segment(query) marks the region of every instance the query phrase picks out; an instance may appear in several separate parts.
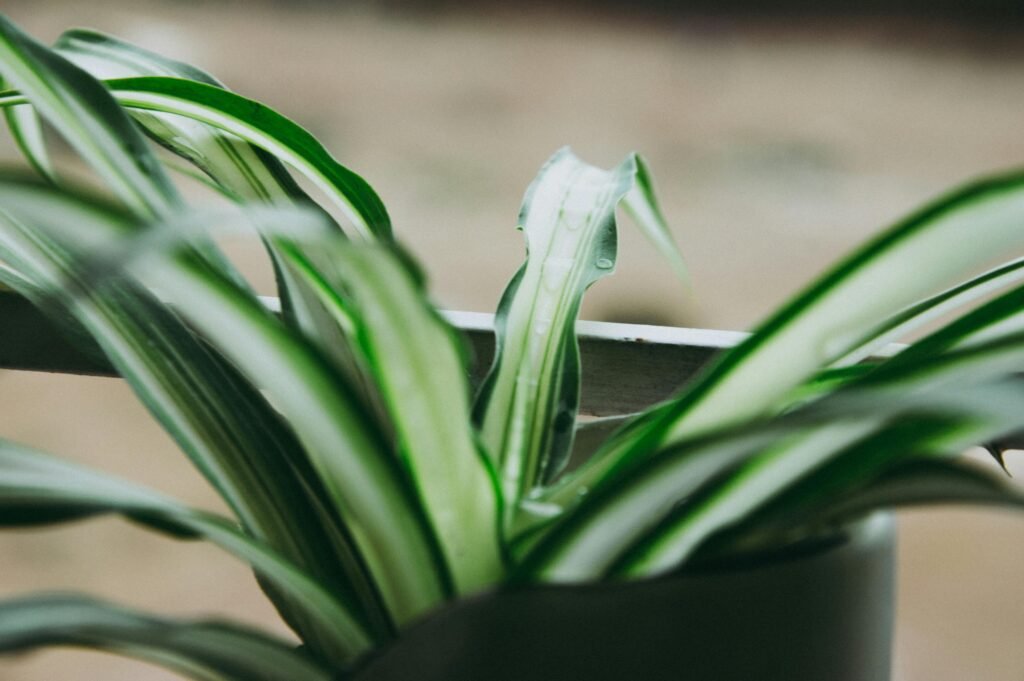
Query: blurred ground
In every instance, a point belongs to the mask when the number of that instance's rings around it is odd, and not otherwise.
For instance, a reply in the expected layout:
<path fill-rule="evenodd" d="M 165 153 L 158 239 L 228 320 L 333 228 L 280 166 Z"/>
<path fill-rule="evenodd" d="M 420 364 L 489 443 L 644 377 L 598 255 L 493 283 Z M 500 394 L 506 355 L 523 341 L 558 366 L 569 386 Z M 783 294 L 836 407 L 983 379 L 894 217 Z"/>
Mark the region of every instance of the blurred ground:
<path fill-rule="evenodd" d="M 842 252 L 919 203 L 977 174 L 1024 163 L 1024 40 L 1011 29 L 992 33 L 941 24 L 803 21 L 591 16 L 540 10 L 401 15 L 384 10 L 285 9 L 284 4 L 4 0 L 2 10 L 34 34 L 50 41 L 73 24 L 98 28 L 205 67 L 240 92 L 268 103 L 310 128 L 344 161 L 377 186 L 393 215 L 398 233 L 424 261 L 438 299 L 449 307 L 490 311 L 522 255 L 521 239 L 513 228 L 522 191 L 544 159 L 564 143 L 592 162 L 610 165 L 634 148 L 647 155 L 668 213 L 689 261 L 700 307 L 685 302 L 666 265 L 624 224 L 619 275 L 595 288 L 584 317 L 745 329 Z M 897 667 L 901 681 L 1020 681 L 1024 676 L 1024 593 L 1018 570 L 1024 559 L 1024 519 L 983 511 L 921 511 L 903 516 Z M 246 571 L 207 547 L 172 543 L 110 521 L 35 534 L 0 535 L 0 596 L 32 589 L 83 589 L 130 603 L 175 613 L 227 613 L 255 624 L 275 621 Z M 0 407 L 3 435 L 99 465 L 206 506 L 215 503 L 198 478 L 117 381 L 0 372 Z M 94 654 L 55 652 L 0 664 L 0 678 L 10 681 L 167 679 L 171 676 Z M 0 145 L 4 160 L 14 157 L 6 138 Z"/>

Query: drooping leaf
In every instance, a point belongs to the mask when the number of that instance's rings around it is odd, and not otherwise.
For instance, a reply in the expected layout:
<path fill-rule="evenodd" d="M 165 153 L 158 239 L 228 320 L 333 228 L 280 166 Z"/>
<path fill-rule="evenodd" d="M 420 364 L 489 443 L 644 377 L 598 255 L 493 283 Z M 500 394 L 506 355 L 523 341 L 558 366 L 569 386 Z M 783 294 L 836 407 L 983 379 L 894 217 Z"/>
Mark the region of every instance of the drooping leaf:
<path fill-rule="evenodd" d="M 295 168 L 323 191 L 350 221 L 357 234 L 370 238 L 390 238 L 391 230 L 390 220 L 380 199 L 363 178 L 337 162 L 315 138 L 295 123 L 262 104 L 208 84 L 175 78 L 155 77 L 140 77 L 105 81 L 114 97 L 125 107 L 180 115 L 221 129 L 267 151 Z"/>
<path fill-rule="evenodd" d="M 633 188 L 623 197 L 623 205 L 644 234 L 651 242 L 663 257 L 667 259 L 681 282 L 689 283 L 688 269 L 669 228 L 667 221 L 663 215 L 654 190 L 652 174 L 646 161 L 640 154 L 634 154 L 633 158 L 636 164 L 635 182 Z"/>
<path fill-rule="evenodd" d="M 28 104 L 54 127 L 136 215 L 148 219 L 169 217 L 183 208 L 183 201 L 158 160 L 133 122 L 100 82 L 56 52 L 25 34 L 5 17 L 0 16 L 0 78 L 18 90 L 0 96 L 0 107 L 15 106 Z M 240 284 L 244 282 L 214 245 L 206 239 L 193 244 L 203 256 L 225 270 Z M 29 148 L 30 162 L 35 149 Z"/>
<path fill-rule="evenodd" d="M 39 595 L 0 601 L 0 653 L 18 653 L 58 645 L 92 648 L 134 658 L 162 666 L 200 681 L 330 681 L 336 677 L 329 669 L 297 651 L 288 643 L 241 626 L 212 620 L 176 620 L 153 617 L 86 597 L 73 595 Z"/>
<path fill-rule="evenodd" d="M 277 159 L 270 154 L 219 128 L 180 115 L 142 110 L 128 110 L 133 118 L 152 139 L 193 165 L 206 175 L 202 180 L 235 201 L 288 202 L 312 203 Z M 220 88 L 225 87 L 213 76 L 193 66 L 166 57 L 119 39 L 91 30 L 76 29 L 63 33 L 54 46 L 56 51 L 97 78 L 102 79 L 148 76 L 163 76 L 187 79 Z M 277 270 L 280 297 L 286 315 L 292 314 L 295 305 L 285 275 L 281 270 L 273 244 L 266 243 Z"/>
<path fill-rule="evenodd" d="M 13 139 L 24 156 L 40 176 L 52 182 L 56 182 L 56 174 L 46 146 L 42 122 L 37 112 L 27 105 L 4 109 L 4 115 Z"/>
<path fill-rule="evenodd" d="M 274 158 L 236 137 L 217 128 L 183 116 L 143 110 L 127 111 L 154 140 L 196 166 L 225 191 L 238 198 L 277 202 L 305 196 Z M 76 29 L 61 34 L 53 49 L 98 79 L 162 76 L 187 79 L 220 88 L 225 86 L 211 75 L 195 67 L 163 56 L 119 39 L 91 30 Z"/>
<path fill-rule="evenodd" d="M 204 538 L 252 565 L 257 572 L 301 608 L 304 614 L 317 622 L 317 634 L 324 638 L 319 641 L 334 663 L 349 661 L 369 647 L 371 640 L 348 604 L 343 603 L 308 575 L 264 545 L 246 535 L 230 522 L 212 514 L 193 510 L 155 492 L 78 465 L 23 448 L 0 440 L 0 526 L 24 526 L 66 521 L 92 515 L 116 513 L 159 530 L 173 532 L 176 536 Z"/>
<path fill-rule="evenodd" d="M 181 199 L 138 130 L 101 84 L 79 68 L 21 31 L 5 17 L 0 14 L 0 74 L 6 83 L 18 90 L 40 115 L 45 117 L 96 170 L 115 193 L 140 215 L 154 216 L 165 215 L 180 208 Z"/>
<path fill-rule="evenodd" d="M 387 240 L 391 239 L 390 221 L 383 205 L 371 187 L 360 177 L 337 162 L 312 135 L 273 110 L 222 89 L 214 78 L 194 68 L 94 32 L 79 31 L 66 34 L 57 46 L 65 55 L 100 74 L 169 73 L 177 77 L 126 78 L 120 81 L 127 90 L 113 94 L 131 98 L 133 84 L 140 89 L 133 94 L 146 100 L 133 106 L 133 113 L 150 135 L 209 174 L 223 191 L 234 196 L 271 200 L 291 199 L 305 202 L 306 197 L 274 156 L 297 167 L 329 196 L 363 236 Z M 357 385 L 364 379 L 354 369 L 353 359 L 345 351 L 349 344 L 323 310 L 311 302 L 309 293 L 288 280 L 292 274 L 282 264 L 273 242 L 267 242 L 278 278 L 285 318 L 320 339 L 320 344 Z M 363 385 L 362 400 L 372 409 L 378 405 L 378 396 Z M 16 104 L 22 99 L 17 92 L 0 98 L 0 106 Z"/>

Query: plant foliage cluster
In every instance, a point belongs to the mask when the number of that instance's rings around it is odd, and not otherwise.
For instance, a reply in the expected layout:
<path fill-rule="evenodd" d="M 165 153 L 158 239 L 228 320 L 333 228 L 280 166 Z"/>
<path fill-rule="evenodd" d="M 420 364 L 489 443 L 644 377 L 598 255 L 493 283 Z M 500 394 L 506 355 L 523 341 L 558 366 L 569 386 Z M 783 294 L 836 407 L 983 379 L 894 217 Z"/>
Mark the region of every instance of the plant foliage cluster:
<path fill-rule="evenodd" d="M 578 469 L 565 471 L 579 423 L 580 361 L 574 327 L 584 290 L 615 268 L 617 211 L 622 206 L 681 272 L 681 262 L 655 200 L 646 164 L 634 154 L 613 170 L 597 169 L 562 150 L 546 163 L 526 194 L 520 218 L 529 254 L 497 306 L 495 362 L 473 398 L 461 337 L 427 300 L 422 273 L 396 242 L 387 212 L 377 193 L 300 126 L 197 69 L 100 33 L 73 29 L 48 48 L 0 17 L 0 104 L 15 140 L 35 173 L 0 171 L 0 283 L 38 306 L 87 352 L 103 354 L 227 504 L 231 518 L 193 509 L 154 491 L 10 442 L 0 441 L 0 525 L 20 528 L 113 513 L 177 538 L 209 541 L 249 564 L 302 648 L 229 623 L 161 619 L 84 597 L 40 595 L 0 603 L 0 651 L 19 651 L 52 644 L 87 645 L 155 662 L 200 679 L 329 679 L 350 668 L 363 654 L 397 637 L 403 627 L 453 599 L 510 582 L 567 582 L 650 577 L 693 564 L 786 546 L 882 507 L 947 500 L 1019 505 L 1021 497 L 995 475 L 965 465 L 957 456 L 969 445 L 993 441 L 1024 427 L 1024 394 L 1015 373 L 1024 363 L 1024 259 L 976 272 L 1024 245 L 1024 174 L 1012 173 L 973 183 L 916 212 L 843 260 L 667 401 L 644 413 L 629 416 Z M 218 249 L 215 236 L 252 229 L 264 243 L 276 273 L 280 310 L 270 309 Z M 76 188 L 52 162 L 45 126 L 58 132 L 107 188 L 103 193 Z M 202 182 L 226 197 L 220 208 L 192 208 L 177 189 L 181 180 Z M 954 318 L 887 360 L 877 358 L 878 349 L 953 311 Z"/>

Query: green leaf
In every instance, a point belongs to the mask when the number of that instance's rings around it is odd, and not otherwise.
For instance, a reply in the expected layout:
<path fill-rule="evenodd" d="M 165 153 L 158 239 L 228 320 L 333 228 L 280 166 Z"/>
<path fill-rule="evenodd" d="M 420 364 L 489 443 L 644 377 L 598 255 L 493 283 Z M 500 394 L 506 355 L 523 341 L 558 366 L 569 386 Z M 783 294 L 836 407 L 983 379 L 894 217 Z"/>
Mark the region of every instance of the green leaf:
<path fill-rule="evenodd" d="M 334 677 L 330 671 L 296 650 L 288 643 L 237 625 L 211 620 L 174 620 L 154 617 L 85 597 L 72 595 L 41 595 L 0 601 L 0 652 L 9 654 L 34 650 L 44 646 L 65 645 L 103 650 L 153 663 L 201 681 L 329 681 Z"/>
<path fill-rule="evenodd" d="M 105 83 L 123 107 L 181 115 L 217 127 L 267 151 L 295 168 L 326 194 L 351 223 L 357 233 L 368 238 L 391 239 L 390 220 L 382 202 L 365 180 L 336 161 L 313 136 L 295 123 L 262 104 L 211 85 L 176 78 L 141 77 L 110 80 Z"/>
<path fill-rule="evenodd" d="M 591 489 L 577 506 L 528 544 L 523 572 L 538 578 L 565 580 L 595 578 L 613 569 L 632 576 L 660 573 L 688 559 L 710 537 L 737 522 L 753 517 L 761 506 L 841 456 L 850 461 L 865 460 L 868 473 L 891 464 L 904 452 L 958 452 L 970 444 L 1019 428 L 1024 399 L 1017 385 L 985 384 L 1010 374 L 1024 361 L 1024 337 L 1016 337 L 904 366 L 901 372 L 871 381 L 873 374 L 836 393 L 758 425 L 724 428 L 719 435 L 686 440 L 621 469 L 615 477 Z"/>
<path fill-rule="evenodd" d="M 306 198 L 276 159 L 238 138 L 212 126 L 178 115 L 138 110 L 128 112 L 155 141 L 197 166 L 227 192 L 240 198 L 268 201 L 281 201 Z M 64 33 L 55 44 L 56 51 L 98 79 L 162 76 L 191 79 L 220 89 L 224 86 L 212 76 L 194 67 L 98 32 L 78 29 Z"/>
<path fill-rule="evenodd" d="M 207 72 L 190 64 L 170 58 L 113 36 L 92 29 L 74 28 L 63 32 L 54 45 L 54 49 L 90 73 L 103 72 L 98 78 L 132 77 L 142 75 L 160 75 L 187 79 L 223 88 L 224 84 Z"/>
<path fill-rule="evenodd" d="M 21 152 L 40 176 L 53 183 L 57 182 L 56 172 L 49 156 L 45 141 L 42 122 L 37 112 L 31 107 L 26 105 L 4 109 L 4 115 L 13 138 Z"/>
<path fill-rule="evenodd" d="M 914 506 L 944 504 L 968 504 L 1024 509 L 1024 494 L 1017 486 L 971 462 L 943 459 L 898 457 L 895 463 L 880 470 L 863 461 L 879 454 L 875 451 L 852 452 L 830 466 L 814 473 L 761 508 L 755 516 L 711 538 L 701 555 L 721 556 L 756 552 L 845 524 L 879 509 L 895 509 Z M 875 439 L 874 444 L 889 445 L 889 440 Z"/>
<path fill-rule="evenodd" d="M 661 255 L 667 259 L 681 282 L 688 285 L 689 279 L 688 270 L 660 208 L 654 189 L 652 176 L 646 160 L 638 154 L 634 154 L 633 158 L 636 164 L 635 185 L 623 198 L 623 206 Z"/>
<path fill-rule="evenodd" d="M 865 334 L 889 318 L 990 261 L 1020 247 L 1024 238 L 1018 224 L 1024 215 L 1024 174 L 1009 174 L 976 182 L 922 209 L 856 251 L 770 317 L 750 337 L 722 357 L 672 401 L 646 415 L 613 438 L 589 463 L 541 498 L 545 502 L 568 508 L 574 503 L 580 489 L 591 488 L 634 457 L 645 457 L 662 446 L 728 423 L 737 423 L 784 406 L 787 394 L 819 370 L 839 360 L 862 345 Z"/>
<path fill-rule="evenodd" d="M 940 504 L 962 504 L 1001 506 L 1024 509 L 1024 494 L 1019 487 L 1009 483 L 1005 479 L 969 462 L 937 459 L 909 461 L 887 471 L 860 488 L 827 501 L 820 510 L 823 520 L 839 523 L 867 514 L 877 509 Z"/>
<path fill-rule="evenodd" d="M 304 205 L 315 205 L 293 180 L 282 163 L 269 153 L 219 128 L 181 115 L 134 109 L 129 112 L 153 139 L 204 172 L 215 188 L 235 201 L 294 202 Z M 387 423 L 380 413 L 380 399 L 351 353 L 352 344 L 330 310 L 324 309 L 315 292 L 308 289 L 285 261 L 275 240 L 275 235 L 271 234 L 263 238 L 275 268 L 284 319 L 318 341 L 320 346 L 359 389 L 364 403 L 377 412 L 380 423 Z M 225 88 L 217 79 L 196 67 L 173 60 L 118 39 L 94 31 L 74 30 L 62 35 L 55 45 L 57 50 L 98 78 L 149 76 L 168 76 L 187 79 L 220 88 Z"/>
<path fill-rule="evenodd" d="M 915 213 L 850 256 L 763 323 L 758 331 L 731 352 L 678 400 L 659 427 L 664 429 L 666 442 L 726 420 L 734 421 L 761 412 L 777 397 L 818 368 L 846 354 L 860 339 L 862 329 L 932 292 L 938 286 L 1022 244 L 1019 221 L 1024 215 L 1024 175 L 1013 174 L 982 181 L 960 190 Z M 912 273 L 906 263 L 914 263 Z"/>
<path fill-rule="evenodd" d="M 118 80 L 128 91 L 114 94 L 124 97 L 142 97 L 147 103 L 136 103 L 135 115 L 154 138 L 208 173 L 229 195 L 269 200 L 292 199 L 305 202 L 306 197 L 271 153 L 294 165 L 326 193 L 364 236 L 390 240 L 390 221 L 383 205 L 371 187 L 360 177 L 337 162 L 310 133 L 270 109 L 220 88 L 216 80 L 199 70 L 99 34 L 76 31 L 63 37 L 58 46 L 63 52 L 99 73 L 169 73 L 198 81 L 156 77 Z M 321 309 L 310 303 L 311 296 L 289 281 L 290 273 L 283 266 L 272 242 L 268 245 L 278 276 L 285 317 L 307 332 L 314 332 L 342 370 L 349 370 L 355 365 L 344 349 L 349 345 Z M 372 408 L 377 404 L 377 396 L 363 384 L 361 399 Z M 15 104 L 21 99 L 16 92 L 0 98 L 0 106 Z M 349 373 L 357 385 L 364 377 Z M 132 84 L 141 89 L 132 92 Z"/>
<path fill-rule="evenodd" d="M 358 339 L 371 374 L 375 377 L 397 433 L 399 451 L 442 547 L 457 590 L 465 594 L 499 582 L 504 572 L 500 544 L 500 492 L 488 459 L 479 449 L 469 419 L 469 387 L 461 350 L 453 330 L 425 299 L 416 279 L 390 250 L 319 240 L 319 267 L 311 263 L 301 270 L 302 252 L 296 251 L 286 257 L 313 282 L 312 289 L 322 291 L 326 299 L 343 294 L 348 301 L 354 337 Z"/>
<path fill-rule="evenodd" d="M 528 258 L 504 293 L 495 317 L 496 347 L 494 363 L 481 388 L 474 410 L 483 442 L 499 469 L 509 515 L 514 513 L 520 501 L 563 469 L 571 447 L 579 398 L 579 350 L 575 335 L 575 323 L 583 294 L 590 285 L 613 271 L 617 250 L 615 208 L 635 184 L 637 161 L 633 155 L 611 172 L 586 165 L 565 148 L 549 159 L 527 191 L 519 218 L 526 238 Z"/>
<path fill-rule="evenodd" d="M 39 113 L 48 120 L 97 171 L 119 197 L 141 215 L 158 216 L 177 210 L 181 204 L 179 196 L 134 124 L 98 82 L 79 68 L 22 32 L 5 17 L 0 14 L 0 74 L 8 84 L 18 89 Z"/>
<path fill-rule="evenodd" d="M 791 392 L 785 399 L 786 404 L 795 404 L 813 399 L 830 393 L 877 369 L 879 364 L 874 362 L 830 368 L 819 373 Z"/>
<path fill-rule="evenodd" d="M 0 108 L 9 104 L 28 103 L 56 129 L 136 215 L 146 218 L 166 217 L 182 209 L 183 202 L 158 160 L 132 121 L 100 82 L 57 53 L 24 34 L 5 17 L 0 16 L 0 77 L 21 91 L 9 97 L 0 95 Z M 202 255 L 226 270 L 239 283 L 245 281 L 229 267 L 228 262 L 212 243 L 200 240 L 195 245 Z M 30 148 L 30 161 L 35 150 Z"/>
<path fill-rule="evenodd" d="M 903 414 L 880 429 L 828 425 L 793 442 L 760 453 L 704 498 L 675 511 L 672 519 L 650 537 L 637 542 L 628 559 L 621 561 L 619 569 L 634 575 L 658 573 L 683 560 L 715 533 L 751 517 L 761 508 L 817 472 L 832 482 L 813 493 L 822 496 L 830 486 L 836 497 L 910 456 L 958 455 L 969 446 L 995 438 L 1020 428 L 1022 411 L 1020 382 L 980 388 L 971 385 L 990 377 L 1009 376 L 1024 362 L 1024 338 L 1019 336 L 1009 341 L 993 344 L 976 352 L 966 352 L 923 362 L 908 373 L 868 376 L 850 388 L 874 394 L 880 389 L 912 404 L 917 395 L 949 395 L 950 406 L 914 419 Z M 893 405 L 880 413 L 900 413 L 900 408 Z M 876 408 L 884 404 L 884 396 L 879 397 Z"/>
<path fill-rule="evenodd" d="M 808 399 L 828 392 L 876 368 L 878 363 L 864 363 L 864 359 L 884 345 L 986 295 L 990 295 L 1024 278 L 1024 259 L 1018 259 L 993 269 L 905 309 L 871 330 L 863 339 L 856 349 L 795 390 L 787 401 Z M 983 332 L 997 327 L 995 333 L 1009 334 L 1020 325 L 1013 320 L 1021 302 L 1019 289 L 1015 289 L 998 296 L 1002 302 L 991 301 L 966 314 L 961 315 L 935 332 L 896 353 L 901 356 L 888 364 L 897 366 L 908 359 L 920 356 L 924 352 L 939 352 L 958 343 L 966 342 L 969 337 L 984 338 Z"/>
<path fill-rule="evenodd" d="M 259 301 L 205 261 L 181 252 L 172 254 L 156 253 L 132 263 L 131 270 L 141 283 L 150 287 L 256 386 L 291 425 L 323 487 L 330 510 L 343 520 L 396 622 L 405 622 L 440 603 L 449 593 L 441 554 L 407 477 L 341 377 L 314 347 L 271 315 Z M 128 217 L 89 199 L 9 181 L 0 183 L 0 202 L 36 230 L 51 235 L 84 258 L 91 250 L 115 248 L 139 231 Z"/>
<path fill-rule="evenodd" d="M 87 297 L 60 296 L 60 289 L 84 273 L 69 251 L 46 236 L 44 224 L 54 233 L 66 233 L 73 224 L 76 237 L 96 246 L 98 229 L 87 233 L 86 226 L 106 223 L 107 218 L 127 233 L 139 232 L 139 226 L 124 216 L 108 218 L 102 205 L 91 206 L 51 189 L 12 179 L 0 182 L 0 204 L 8 210 L 0 212 L 0 244 L 19 251 L 32 276 L 32 289 L 19 289 L 45 311 L 64 310 L 97 340 L 116 368 L 240 518 L 246 529 L 307 569 L 340 596 L 359 603 L 363 619 L 376 636 L 389 636 L 394 627 L 384 610 L 383 600 L 345 525 L 330 500 L 327 488 L 311 465 L 301 444 L 276 410 L 255 387 L 151 295 L 136 286 L 122 282 L 111 284 Z M 289 615 L 287 605 L 277 602 L 288 622 L 303 633 L 303 623 Z M 72 245 L 81 252 L 83 243 Z"/>
<path fill-rule="evenodd" d="M 307 616 L 316 621 L 319 635 L 330 639 L 321 641 L 335 663 L 350 660 L 370 647 L 370 639 L 347 604 L 341 602 L 309 576 L 257 540 L 248 537 L 229 521 L 211 514 L 189 509 L 170 499 L 142 487 L 0 440 L 0 526 L 18 526 L 53 523 L 90 515 L 116 513 L 159 530 L 172 532 L 179 537 L 200 537 L 217 545 L 250 564 L 267 581 L 290 598 Z"/>
<path fill-rule="evenodd" d="M 406 622 L 434 606 L 447 595 L 446 574 L 439 562 L 438 548 L 406 479 L 348 389 L 322 356 L 292 334 L 222 277 L 178 260 L 145 259 L 133 272 L 166 293 L 168 301 L 246 374 L 268 392 L 270 398 L 295 429 L 338 512 L 347 523 L 397 622 Z"/>
<path fill-rule="evenodd" d="M 518 558 L 517 580 L 567 582 L 599 579 L 636 538 L 652 530 L 682 500 L 692 497 L 704 486 L 781 439 L 799 431 L 798 427 L 779 422 L 735 429 L 717 437 L 709 436 L 677 445 L 653 458 L 619 473 L 615 480 L 584 491 L 573 511 L 558 515 L 556 506 L 550 524 L 520 535 L 514 549 Z"/>
<path fill-rule="evenodd" d="M 889 342 L 894 341 L 956 309 L 1024 279 L 1024 257 L 992 269 L 907 308 L 870 330 L 861 341 L 855 344 L 856 348 L 834 364 L 838 366 L 846 366 L 861 361 Z"/>
<path fill-rule="evenodd" d="M 1020 286 L 996 297 L 968 313 L 952 321 L 919 341 L 892 360 L 891 367 L 885 370 L 898 370 L 901 365 L 907 362 L 920 362 L 924 357 L 936 355 L 950 348 L 965 348 L 1017 334 L 1024 329 L 1024 286 Z"/>

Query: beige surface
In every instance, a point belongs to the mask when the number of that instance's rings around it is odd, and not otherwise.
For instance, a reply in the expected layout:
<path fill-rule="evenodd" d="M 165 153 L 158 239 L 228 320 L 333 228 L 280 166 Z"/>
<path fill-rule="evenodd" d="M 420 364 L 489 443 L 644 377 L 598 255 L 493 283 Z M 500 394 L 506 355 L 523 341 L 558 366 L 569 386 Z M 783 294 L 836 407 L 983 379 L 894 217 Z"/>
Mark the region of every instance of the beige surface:
<path fill-rule="evenodd" d="M 145 1 L 135 3 L 5 0 L 2 8 L 31 31 L 50 39 L 74 23 L 101 28 L 209 68 L 237 90 L 270 103 L 307 126 L 378 188 L 393 213 L 399 233 L 425 261 L 439 299 L 453 307 L 489 311 L 522 254 L 519 236 L 512 228 L 521 193 L 544 158 L 566 142 L 594 163 L 612 164 L 634 147 L 649 156 L 666 206 L 691 265 L 701 309 L 688 308 L 648 247 L 625 228 L 619 277 L 597 287 L 585 316 L 745 329 L 833 257 L 900 213 L 962 179 L 1024 161 L 1024 65 L 1020 50 L 982 39 L 985 50 L 956 47 L 951 35 L 913 36 L 879 27 L 844 30 L 685 23 L 653 25 L 540 15 L 400 20 L 381 15 L 287 12 L 258 5 L 206 6 Z M 1018 576 L 1024 557 L 1024 519 L 989 512 L 916 512 L 903 521 L 898 669 L 904 681 L 1020 681 L 1024 676 L 1024 589 Z M 177 613 L 227 613 L 250 622 L 274 622 L 245 570 L 210 549 L 150 537 L 119 523 L 105 521 L 37 534 L 0 537 L 0 596 L 36 588 L 81 588 L 134 604 Z M 2 434 L 117 471 L 198 503 L 214 503 L 194 474 L 117 381 L 0 373 Z M 92 654 L 61 652 L 0 663 L 0 679 L 12 681 L 166 679 L 170 676 Z"/>

